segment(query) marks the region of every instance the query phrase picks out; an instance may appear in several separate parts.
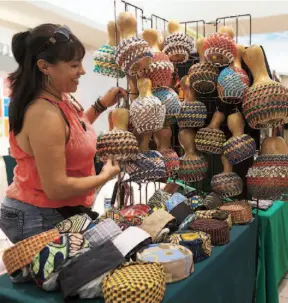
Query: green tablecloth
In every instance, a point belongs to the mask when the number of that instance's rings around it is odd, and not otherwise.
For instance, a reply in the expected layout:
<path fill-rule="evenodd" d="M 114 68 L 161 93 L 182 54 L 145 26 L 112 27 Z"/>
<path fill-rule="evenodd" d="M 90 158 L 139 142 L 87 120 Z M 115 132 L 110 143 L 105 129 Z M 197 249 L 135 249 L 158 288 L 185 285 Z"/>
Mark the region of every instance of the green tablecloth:
<path fill-rule="evenodd" d="M 257 228 L 257 220 L 252 223 L 244 226 L 236 226 L 231 229 L 230 244 L 220 247 L 215 247 L 210 258 L 195 265 L 195 271 L 190 277 L 180 282 L 167 285 L 167 289 L 163 303 L 239 303 L 251 303 L 255 281 L 255 271 Z M 0 277 L 0 302 L 11 303 L 57 303 L 63 302 L 62 294 L 58 292 L 52 293 L 46 293 L 38 288 L 33 284 L 18 285 L 12 284 L 8 276 L 6 275 Z M 76 300 L 75 302 L 82 303 L 87 302 L 96 303 L 105 302 L 99 299 L 97 300 Z"/>
<path fill-rule="evenodd" d="M 279 303 L 278 294 L 278 285 L 288 270 L 288 202 L 275 201 L 272 207 L 266 211 L 259 211 L 259 220 L 260 228 L 258 272 L 257 279 L 257 303 Z"/>

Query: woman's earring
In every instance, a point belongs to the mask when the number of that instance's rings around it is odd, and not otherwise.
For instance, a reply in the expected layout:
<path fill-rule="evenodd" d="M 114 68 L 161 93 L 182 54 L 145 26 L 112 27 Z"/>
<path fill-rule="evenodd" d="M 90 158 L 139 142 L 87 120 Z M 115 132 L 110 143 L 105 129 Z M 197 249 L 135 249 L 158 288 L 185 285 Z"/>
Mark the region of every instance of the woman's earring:
<path fill-rule="evenodd" d="M 51 81 L 51 76 L 49 75 L 47 75 L 47 81 L 49 85 Z"/>

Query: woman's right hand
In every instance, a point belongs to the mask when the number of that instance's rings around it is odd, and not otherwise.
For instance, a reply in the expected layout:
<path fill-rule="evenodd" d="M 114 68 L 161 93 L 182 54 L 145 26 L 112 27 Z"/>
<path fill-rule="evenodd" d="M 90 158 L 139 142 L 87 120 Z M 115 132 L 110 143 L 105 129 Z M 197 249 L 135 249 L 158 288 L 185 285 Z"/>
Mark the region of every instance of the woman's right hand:
<path fill-rule="evenodd" d="M 117 162 L 112 162 L 111 160 L 107 160 L 107 161 L 102 168 L 100 175 L 105 176 L 106 179 L 107 177 L 107 180 L 111 179 L 117 176 L 120 172 L 120 168 Z"/>

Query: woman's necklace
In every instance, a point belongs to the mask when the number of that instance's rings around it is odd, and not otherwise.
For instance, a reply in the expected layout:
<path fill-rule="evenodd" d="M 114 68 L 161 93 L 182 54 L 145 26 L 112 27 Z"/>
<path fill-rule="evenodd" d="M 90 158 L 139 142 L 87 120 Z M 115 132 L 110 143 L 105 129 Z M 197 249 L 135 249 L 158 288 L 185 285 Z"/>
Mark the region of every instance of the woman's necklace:
<path fill-rule="evenodd" d="M 53 96 L 57 99 L 61 100 L 62 101 L 63 101 L 62 96 L 60 97 L 55 94 L 49 90 L 45 88 L 42 89 L 47 92 Z"/>

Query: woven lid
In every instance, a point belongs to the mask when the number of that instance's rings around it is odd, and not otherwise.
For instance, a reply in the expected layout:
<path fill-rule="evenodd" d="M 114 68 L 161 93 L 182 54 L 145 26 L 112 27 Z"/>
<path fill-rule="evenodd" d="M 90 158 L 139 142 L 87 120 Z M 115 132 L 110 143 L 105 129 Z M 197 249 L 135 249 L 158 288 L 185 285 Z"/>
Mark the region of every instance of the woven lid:
<path fill-rule="evenodd" d="M 226 203 L 220 207 L 221 210 L 229 212 L 231 215 L 233 224 L 243 224 L 251 222 L 253 218 L 251 207 L 246 201 L 234 201 L 236 202 Z"/>
<path fill-rule="evenodd" d="M 198 219 L 191 223 L 190 228 L 192 230 L 198 231 L 202 231 L 209 234 L 211 237 L 211 241 L 212 245 L 223 245 L 228 243 L 230 238 L 229 230 L 229 226 L 226 222 L 213 219 Z"/>
<path fill-rule="evenodd" d="M 94 223 L 93 223 L 91 218 L 86 214 L 77 214 L 63 221 L 56 225 L 56 227 L 60 233 L 69 233 L 67 232 L 74 233 L 82 233 L 88 229 L 94 226 Z"/>
<path fill-rule="evenodd" d="M 124 264 L 104 278 L 102 290 L 104 298 L 106 303 L 137 303 L 135 302 L 144 303 L 159 303 L 163 300 L 165 292 L 165 273 L 162 265 L 158 263 L 144 263 L 134 262 Z"/>
<path fill-rule="evenodd" d="M 198 262 L 203 260 L 207 258 L 211 255 L 211 238 L 209 234 L 200 231 L 198 232 L 187 231 L 185 232 L 179 232 L 171 235 L 169 239 L 169 242 L 176 244 L 178 244 L 184 246 L 190 250 L 192 251 L 193 255 L 194 262 Z"/>
<path fill-rule="evenodd" d="M 159 244 L 152 244 L 147 247 L 137 254 L 137 260 L 147 262 L 155 262 L 159 263 L 163 265 L 166 276 L 166 283 L 171 283 L 179 281 L 189 277 L 194 270 L 193 255 L 191 251 L 184 247 L 179 245 L 167 243 L 163 243 Z"/>
<path fill-rule="evenodd" d="M 36 254 L 40 252 L 47 244 L 53 241 L 60 236 L 60 235 L 57 229 L 53 229 L 46 232 L 44 232 L 26 239 L 17 243 L 13 246 L 5 250 L 3 254 L 3 262 L 7 270 L 10 275 L 16 271 L 29 264 L 32 262 Z"/>
<path fill-rule="evenodd" d="M 101 221 L 92 228 L 88 230 L 84 233 L 84 237 L 88 240 L 90 245 L 93 246 L 99 245 L 107 241 L 108 240 L 113 240 L 122 232 L 120 227 L 110 218 L 108 218 Z"/>
<path fill-rule="evenodd" d="M 122 254 L 125 258 L 132 251 L 140 244 L 145 241 L 150 239 L 151 237 L 147 232 L 140 228 L 134 226 L 130 226 L 132 227 L 129 227 L 115 238 L 113 241 L 114 244 Z"/>
<path fill-rule="evenodd" d="M 159 209 L 144 219 L 142 224 L 140 227 L 145 231 L 151 235 L 152 239 L 153 243 L 161 231 L 167 224 L 175 219 L 172 215 L 165 211 L 166 210 Z"/>

